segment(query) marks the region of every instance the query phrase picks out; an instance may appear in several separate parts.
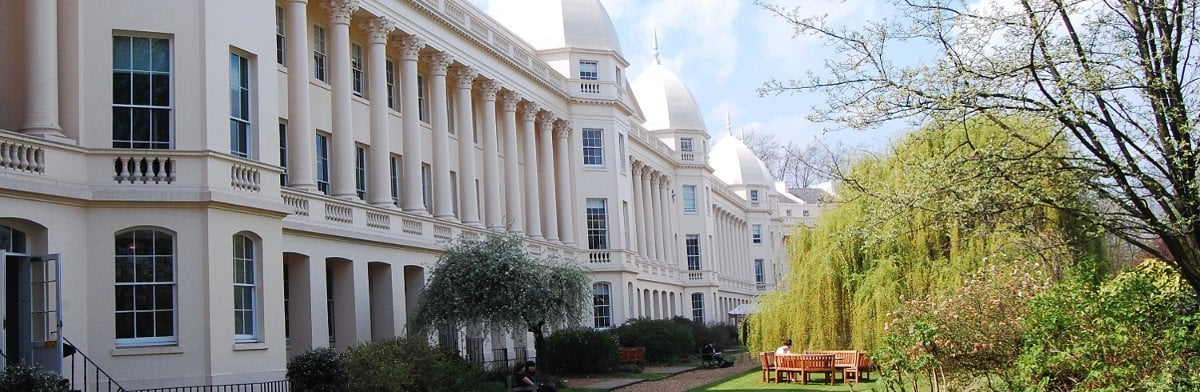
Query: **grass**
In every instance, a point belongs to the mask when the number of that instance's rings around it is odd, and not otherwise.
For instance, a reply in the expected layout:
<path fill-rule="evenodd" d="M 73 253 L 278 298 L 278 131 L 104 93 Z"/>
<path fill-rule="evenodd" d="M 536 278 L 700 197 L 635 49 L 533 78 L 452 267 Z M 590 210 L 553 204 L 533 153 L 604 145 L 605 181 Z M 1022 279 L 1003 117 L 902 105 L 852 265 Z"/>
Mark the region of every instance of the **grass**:
<path fill-rule="evenodd" d="M 873 381 L 868 382 L 845 384 L 838 383 L 832 386 L 827 385 L 823 375 L 815 375 L 810 378 L 810 383 L 806 385 L 795 383 L 764 383 L 761 379 L 761 369 L 754 369 L 746 373 L 729 377 L 692 390 L 690 391 L 748 391 L 771 390 L 812 391 L 883 391 L 883 386 Z"/>

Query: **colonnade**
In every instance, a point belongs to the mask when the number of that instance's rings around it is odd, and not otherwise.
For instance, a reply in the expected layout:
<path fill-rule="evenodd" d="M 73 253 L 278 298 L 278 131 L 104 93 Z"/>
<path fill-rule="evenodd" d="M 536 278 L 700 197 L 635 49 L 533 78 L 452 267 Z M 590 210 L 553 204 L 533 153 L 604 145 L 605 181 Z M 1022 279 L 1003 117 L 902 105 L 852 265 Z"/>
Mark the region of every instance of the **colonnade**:
<path fill-rule="evenodd" d="M 400 164 L 398 205 L 404 212 L 557 242 L 574 245 L 570 142 L 570 123 L 496 80 L 481 75 L 478 68 L 446 51 L 432 48 L 418 35 L 396 33 L 396 23 L 384 16 L 361 16 L 357 0 L 326 0 L 321 3 L 330 14 L 329 60 L 332 120 L 330 162 L 331 196 L 341 198 L 356 198 L 355 167 L 355 141 L 353 135 L 350 29 L 352 24 L 365 30 L 369 39 L 367 53 L 370 133 L 365 202 L 390 209 L 392 205 L 391 148 L 397 142 L 403 146 Z M 316 192 L 314 130 L 309 112 L 309 62 L 307 0 L 288 0 L 285 12 L 288 98 L 288 187 Z M 400 54 L 398 82 L 402 130 L 398 141 L 388 132 L 390 118 L 387 100 L 386 52 L 389 44 Z M 418 71 L 422 58 L 429 64 L 428 122 L 431 129 L 431 157 L 423 157 L 423 138 Z M 477 122 L 482 153 L 482 173 L 477 172 L 475 135 Z M 458 140 L 458 159 L 455 165 L 450 154 L 452 134 Z M 457 165 L 457 184 L 453 184 L 451 172 Z M 452 99 L 448 93 L 449 81 L 456 90 Z M 425 186 L 430 187 L 431 200 L 426 200 Z M 422 173 L 428 161 L 429 173 Z M 453 201 L 457 192 L 457 212 Z"/>
<path fill-rule="evenodd" d="M 717 261 L 714 269 L 723 275 L 744 280 L 751 278 L 753 265 L 749 263 L 750 255 L 749 249 L 750 235 L 746 220 L 727 210 L 713 206 L 714 226 L 714 248 L 713 252 Z"/>
<path fill-rule="evenodd" d="M 670 263 L 677 259 L 678 246 L 675 239 L 671 237 L 676 231 L 671 200 L 671 179 L 663 172 L 655 169 L 642 161 L 634 160 L 632 164 L 632 182 L 633 188 L 632 197 L 634 212 L 634 224 L 637 234 L 635 238 L 637 253 L 650 260 L 663 263 Z"/>

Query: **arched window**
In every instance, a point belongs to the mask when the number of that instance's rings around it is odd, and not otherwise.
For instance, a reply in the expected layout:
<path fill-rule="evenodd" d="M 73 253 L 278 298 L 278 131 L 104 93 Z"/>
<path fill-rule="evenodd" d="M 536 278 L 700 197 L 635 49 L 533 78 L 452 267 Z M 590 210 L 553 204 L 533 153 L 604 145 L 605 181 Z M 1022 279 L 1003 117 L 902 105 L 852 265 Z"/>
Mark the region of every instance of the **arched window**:
<path fill-rule="evenodd" d="M 175 259 L 174 238 L 172 234 L 154 229 L 135 229 L 117 233 L 115 239 L 115 332 L 117 346 L 162 345 L 176 343 Z"/>
<path fill-rule="evenodd" d="M 602 282 L 593 284 L 594 328 L 608 328 L 612 327 L 612 314 L 611 287 L 609 283 Z"/>
<path fill-rule="evenodd" d="M 244 234 L 233 235 L 233 258 L 234 330 L 235 341 L 242 342 L 253 342 L 258 340 L 257 317 L 258 312 L 257 297 L 257 269 L 259 261 L 254 239 Z"/>
<path fill-rule="evenodd" d="M 694 293 L 691 295 L 692 309 L 692 319 L 697 322 L 704 323 L 704 302 L 702 293 Z"/>

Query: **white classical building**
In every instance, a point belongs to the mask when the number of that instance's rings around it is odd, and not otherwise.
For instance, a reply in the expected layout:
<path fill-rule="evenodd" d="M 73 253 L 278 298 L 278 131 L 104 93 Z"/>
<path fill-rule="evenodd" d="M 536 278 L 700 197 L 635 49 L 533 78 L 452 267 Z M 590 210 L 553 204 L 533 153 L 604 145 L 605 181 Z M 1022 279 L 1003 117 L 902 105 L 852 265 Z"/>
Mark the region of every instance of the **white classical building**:
<path fill-rule="evenodd" d="M 617 34 L 598 0 L 521 1 L 514 7 L 551 7 L 559 17 L 536 23 L 486 15 L 465 0 L 103 0 L 15 0 L 0 2 L 0 68 L 0 162 L 0 256 L 3 261 L 3 356 L 55 366 L 66 342 L 91 359 L 84 365 L 73 355 L 66 366 L 90 366 L 128 389 L 282 381 L 287 358 L 313 346 L 343 349 L 362 341 L 404 334 L 424 282 L 447 240 L 495 232 L 521 236 L 532 254 L 571 259 L 592 270 L 594 306 L 586 324 L 605 329 L 639 317 L 725 321 L 727 311 L 775 287 L 780 252 L 782 197 L 758 160 L 733 136 L 712 145 L 699 107 L 680 78 L 656 62 L 629 84 Z M 483 331 L 444 331 L 436 338 L 477 362 L 526 356 L 526 336 Z"/>

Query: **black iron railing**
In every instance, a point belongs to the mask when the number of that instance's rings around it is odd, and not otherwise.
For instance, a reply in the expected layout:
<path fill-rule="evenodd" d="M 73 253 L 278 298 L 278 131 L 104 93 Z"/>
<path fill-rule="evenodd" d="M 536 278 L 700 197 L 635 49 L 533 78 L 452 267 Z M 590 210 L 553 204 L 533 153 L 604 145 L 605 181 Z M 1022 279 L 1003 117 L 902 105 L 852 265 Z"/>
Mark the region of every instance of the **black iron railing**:
<path fill-rule="evenodd" d="M 69 355 L 65 356 L 63 366 L 63 378 L 67 381 L 70 390 L 84 392 L 128 392 L 92 360 L 76 348 Z M 77 347 L 64 337 L 63 341 L 71 347 Z"/>
<path fill-rule="evenodd" d="M 285 380 L 267 382 L 215 385 L 176 387 L 137 390 L 132 392 L 289 392 L 289 383 Z"/>

